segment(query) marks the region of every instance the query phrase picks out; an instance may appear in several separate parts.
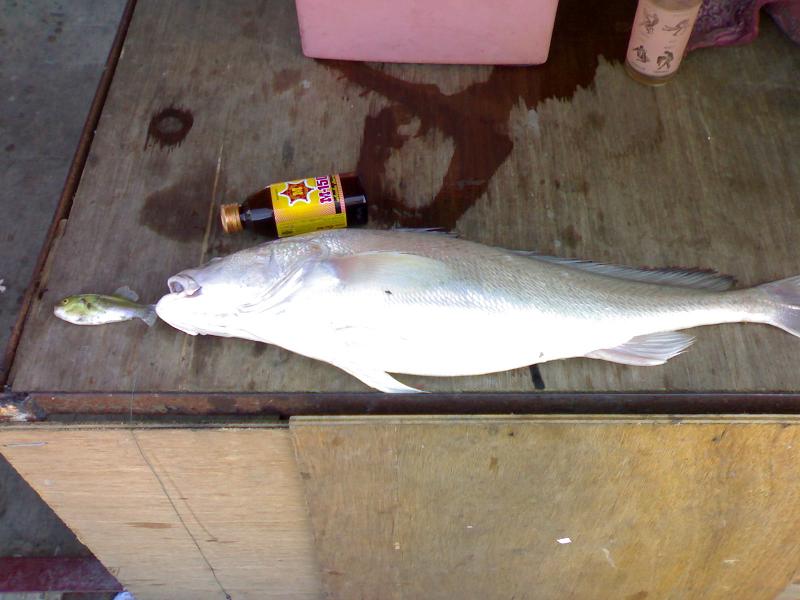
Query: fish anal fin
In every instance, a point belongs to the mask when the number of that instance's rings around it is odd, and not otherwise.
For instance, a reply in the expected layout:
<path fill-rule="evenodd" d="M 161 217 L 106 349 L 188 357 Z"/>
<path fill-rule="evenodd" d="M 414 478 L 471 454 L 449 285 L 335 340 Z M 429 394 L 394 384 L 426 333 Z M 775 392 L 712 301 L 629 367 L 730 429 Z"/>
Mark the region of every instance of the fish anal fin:
<path fill-rule="evenodd" d="M 684 352 L 693 343 L 694 339 L 691 335 L 678 332 L 660 332 L 635 337 L 623 344 L 614 348 L 597 350 L 585 355 L 590 358 L 599 359 L 623 364 L 641 366 L 654 366 L 663 364 L 670 359 Z"/>
<path fill-rule="evenodd" d="M 423 391 L 406 385 L 400 382 L 386 372 L 378 370 L 365 370 L 361 367 L 355 367 L 336 365 L 338 366 L 367 385 L 384 393 L 424 393 Z"/>

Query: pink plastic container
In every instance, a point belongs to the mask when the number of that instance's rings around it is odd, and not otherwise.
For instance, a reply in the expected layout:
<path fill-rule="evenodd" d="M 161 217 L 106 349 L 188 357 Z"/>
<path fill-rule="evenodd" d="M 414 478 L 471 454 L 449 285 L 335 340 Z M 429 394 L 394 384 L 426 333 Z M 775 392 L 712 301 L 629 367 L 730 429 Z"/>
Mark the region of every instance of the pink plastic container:
<path fill-rule="evenodd" d="M 296 0 L 303 51 L 306 57 L 388 62 L 468 64 L 541 64 L 547 59 L 558 0 Z"/>

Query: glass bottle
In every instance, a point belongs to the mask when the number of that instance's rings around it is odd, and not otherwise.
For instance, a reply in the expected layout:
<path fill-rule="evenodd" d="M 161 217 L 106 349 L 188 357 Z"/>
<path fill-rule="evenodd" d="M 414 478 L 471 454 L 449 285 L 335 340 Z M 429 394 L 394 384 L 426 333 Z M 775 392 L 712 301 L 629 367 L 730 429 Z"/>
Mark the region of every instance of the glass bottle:
<path fill-rule="evenodd" d="M 353 172 L 275 183 L 251 195 L 241 203 L 224 204 L 219 208 L 223 230 L 228 234 L 248 229 L 273 239 L 321 230 L 365 225 L 368 217 L 367 198 L 359 179 Z"/>
<path fill-rule="evenodd" d="M 639 0 L 626 57 L 625 67 L 629 75 L 635 80 L 648 85 L 663 85 L 675 75 L 683 57 L 701 5 L 702 0 Z"/>

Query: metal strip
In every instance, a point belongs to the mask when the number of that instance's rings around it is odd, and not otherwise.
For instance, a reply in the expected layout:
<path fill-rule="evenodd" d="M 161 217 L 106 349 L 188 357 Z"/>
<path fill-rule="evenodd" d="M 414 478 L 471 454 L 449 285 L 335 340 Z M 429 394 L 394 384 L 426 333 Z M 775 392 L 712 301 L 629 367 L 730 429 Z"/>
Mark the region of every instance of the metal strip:
<path fill-rule="evenodd" d="M 598 414 L 619 415 L 776 414 L 800 414 L 800 393 L 585 393 L 472 393 L 450 394 L 314 393 L 179 393 L 33 392 L 24 395 L 29 421 L 44 421 L 69 415 L 69 421 L 77 424 L 103 418 L 123 421 L 146 418 L 171 420 L 192 417 L 225 417 L 245 420 L 268 417 L 284 419 L 297 416 L 351 415 L 404 415 L 537 414 L 588 415 Z M 7 401 L 20 402 L 19 395 L 6 394 Z M 4 400 L 0 394 L 0 407 Z"/>

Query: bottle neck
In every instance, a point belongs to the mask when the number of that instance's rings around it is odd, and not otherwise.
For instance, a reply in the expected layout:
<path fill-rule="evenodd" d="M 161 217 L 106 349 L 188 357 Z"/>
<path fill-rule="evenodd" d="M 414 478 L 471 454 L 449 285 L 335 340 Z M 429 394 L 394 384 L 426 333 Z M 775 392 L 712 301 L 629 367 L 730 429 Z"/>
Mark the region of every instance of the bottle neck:
<path fill-rule="evenodd" d="M 220 209 L 220 213 L 223 230 L 227 233 L 233 233 L 242 231 L 244 227 L 240 213 L 240 208 L 238 204 L 223 204 Z"/>

